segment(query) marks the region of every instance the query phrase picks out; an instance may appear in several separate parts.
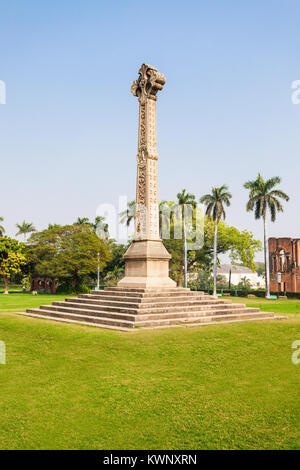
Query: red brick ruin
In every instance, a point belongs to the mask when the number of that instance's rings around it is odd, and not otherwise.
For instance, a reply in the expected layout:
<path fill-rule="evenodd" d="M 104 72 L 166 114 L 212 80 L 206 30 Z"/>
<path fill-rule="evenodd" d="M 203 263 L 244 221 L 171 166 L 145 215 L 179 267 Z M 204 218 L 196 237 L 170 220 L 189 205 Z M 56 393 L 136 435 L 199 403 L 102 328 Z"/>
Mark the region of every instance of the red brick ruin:
<path fill-rule="evenodd" d="M 269 245 L 270 269 L 270 290 L 278 292 L 300 292 L 300 239 L 284 238 L 269 238 Z"/>

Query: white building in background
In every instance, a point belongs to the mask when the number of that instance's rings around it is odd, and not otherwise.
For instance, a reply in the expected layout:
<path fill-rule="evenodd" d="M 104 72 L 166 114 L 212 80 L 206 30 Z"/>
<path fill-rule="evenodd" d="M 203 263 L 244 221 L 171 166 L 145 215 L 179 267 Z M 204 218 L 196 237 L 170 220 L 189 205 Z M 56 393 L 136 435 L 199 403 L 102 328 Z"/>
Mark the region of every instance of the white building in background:
<path fill-rule="evenodd" d="M 226 279 L 229 284 L 229 279 L 231 275 L 231 285 L 237 285 L 241 282 L 242 278 L 248 279 L 250 283 L 252 288 L 258 289 L 261 288 L 265 288 L 265 281 L 263 277 L 258 275 L 256 272 L 252 272 L 249 268 L 245 267 L 228 264 L 222 264 L 217 270 L 217 275 L 220 275 L 226 278 Z"/>

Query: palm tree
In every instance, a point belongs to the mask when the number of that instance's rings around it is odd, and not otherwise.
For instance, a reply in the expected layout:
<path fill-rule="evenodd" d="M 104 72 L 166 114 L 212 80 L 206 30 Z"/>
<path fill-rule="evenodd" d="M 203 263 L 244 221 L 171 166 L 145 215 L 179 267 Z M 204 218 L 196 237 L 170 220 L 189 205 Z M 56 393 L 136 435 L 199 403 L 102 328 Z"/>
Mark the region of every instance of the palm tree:
<path fill-rule="evenodd" d="M 95 219 L 95 221 L 93 225 L 92 223 L 93 229 L 98 236 L 102 239 L 109 239 L 108 223 L 105 223 L 105 218 L 102 216 L 97 216 Z"/>
<path fill-rule="evenodd" d="M 283 207 L 279 199 L 289 200 L 289 196 L 279 189 L 273 189 L 281 182 L 281 178 L 277 176 L 269 179 L 265 181 L 261 174 L 258 174 L 256 180 L 249 181 L 244 184 L 244 188 L 249 189 L 249 199 L 246 208 L 248 212 L 254 210 L 255 215 L 255 219 L 259 219 L 263 218 L 264 228 L 264 247 L 265 269 L 266 291 L 266 298 L 270 298 L 270 283 L 269 260 L 268 250 L 267 229 L 267 213 L 269 208 L 271 215 L 271 221 L 275 223 L 277 212 L 283 212 Z"/>
<path fill-rule="evenodd" d="M 166 229 L 170 229 L 170 221 L 169 212 L 172 218 L 172 208 L 176 206 L 176 203 L 173 201 L 168 201 L 164 200 L 159 203 L 159 224 L 160 236 L 162 239 L 162 227 L 164 223 Z M 129 226 L 132 220 L 135 220 L 136 212 L 136 201 L 134 200 L 127 204 L 127 209 L 119 214 L 120 218 L 120 222 Z"/>
<path fill-rule="evenodd" d="M 3 236 L 4 232 L 5 234 L 5 229 L 1 224 L 0 227 L 0 236 Z M 2 217 L 0 217 L 0 222 L 3 222 L 4 220 L 4 218 Z"/>
<path fill-rule="evenodd" d="M 36 231 L 36 229 L 33 224 L 34 223 L 28 223 L 24 220 L 22 224 L 18 224 L 17 222 L 16 227 L 18 228 L 18 232 L 14 235 L 17 235 L 15 236 L 24 235 L 24 240 L 26 244 L 26 240 L 27 234 L 32 232 Z"/>
<path fill-rule="evenodd" d="M 183 229 L 184 252 L 184 286 L 187 287 L 187 247 L 186 232 L 186 228 L 185 213 L 184 206 L 192 206 L 194 209 L 196 205 L 195 196 L 189 193 L 188 194 L 184 188 L 180 193 L 177 194 L 177 198 L 178 202 L 177 203 L 182 215 Z"/>
<path fill-rule="evenodd" d="M 241 289 L 248 290 L 248 292 L 251 288 L 252 287 L 251 284 L 250 280 L 245 276 L 243 278 L 242 276 L 238 285 L 238 287 L 243 288 Z"/>
<path fill-rule="evenodd" d="M 104 217 L 102 216 L 96 216 L 93 225 L 94 230 L 96 230 L 99 224 L 102 224 L 104 221 Z"/>
<path fill-rule="evenodd" d="M 135 219 L 136 209 L 136 201 L 134 200 L 132 201 L 130 201 L 127 205 L 127 209 L 119 214 L 121 223 L 126 223 L 127 227 L 130 225 L 131 221 Z"/>
<path fill-rule="evenodd" d="M 214 220 L 215 224 L 214 238 L 213 259 L 213 268 L 214 286 L 213 295 L 216 295 L 217 267 L 217 237 L 218 225 L 222 217 L 225 219 L 226 215 L 224 208 L 224 203 L 228 208 L 230 205 L 230 200 L 232 197 L 231 193 L 227 190 L 229 189 L 227 185 L 223 185 L 220 187 L 212 187 L 212 194 L 206 194 L 200 198 L 200 203 L 207 205 L 206 211 L 206 215 Z"/>
<path fill-rule="evenodd" d="M 171 201 L 164 200 L 159 203 L 159 228 L 160 238 L 162 239 L 163 235 L 170 231 L 171 226 L 172 218 L 174 215 L 174 210 L 176 207 L 176 203 L 173 201 Z"/>
<path fill-rule="evenodd" d="M 86 225 L 90 226 L 92 225 L 90 221 L 89 222 L 89 218 L 85 217 L 82 218 L 78 217 L 76 223 L 75 221 L 74 225 L 83 226 L 81 225 Z"/>

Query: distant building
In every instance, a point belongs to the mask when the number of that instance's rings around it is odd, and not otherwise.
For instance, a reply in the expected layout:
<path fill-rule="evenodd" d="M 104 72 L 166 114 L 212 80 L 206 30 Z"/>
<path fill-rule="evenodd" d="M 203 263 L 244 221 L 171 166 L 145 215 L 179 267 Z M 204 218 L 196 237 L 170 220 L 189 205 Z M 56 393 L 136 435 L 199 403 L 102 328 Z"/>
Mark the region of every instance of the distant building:
<path fill-rule="evenodd" d="M 270 287 L 271 291 L 286 292 L 300 292 L 300 239 L 286 238 L 270 238 L 269 241 L 270 276 Z"/>
<path fill-rule="evenodd" d="M 231 285 L 238 285 L 242 280 L 242 278 L 246 278 L 250 283 L 252 288 L 257 289 L 261 288 L 265 288 L 265 281 L 263 277 L 258 275 L 257 273 L 252 271 L 248 267 L 239 266 L 228 264 L 222 264 L 217 270 L 217 275 L 220 275 L 226 278 L 226 279 L 229 284 L 229 278 L 231 278 Z"/>
<path fill-rule="evenodd" d="M 45 277 L 32 277 L 30 291 L 36 291 L 40 293 L 44 293 L 55 294 L 58 286 L 58 283 L 56 279 L 49 278 Z"/>

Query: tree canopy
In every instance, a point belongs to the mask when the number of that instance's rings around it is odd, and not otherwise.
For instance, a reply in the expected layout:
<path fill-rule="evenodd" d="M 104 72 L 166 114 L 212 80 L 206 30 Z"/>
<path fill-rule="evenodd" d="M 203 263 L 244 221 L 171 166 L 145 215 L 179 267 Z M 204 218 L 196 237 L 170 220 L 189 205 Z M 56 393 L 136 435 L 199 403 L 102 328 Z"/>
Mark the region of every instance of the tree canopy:
<path fill-rule="evenodd" d="M 212 217 L 215 222 L 218 224 L 222 217 L 225 219 L 226 215 L 224 205 L 228 207 L 230 206 L 230 200 L 232 196 L 228 189 L 228 185 L 223 185 L 220 187 L 212 187 L 212 194 L 206 194 L 200 198 L 200 203 L 206 204 L 206 214 L 208 217 Z"/>
<path fill-rule="evenodd" d="M 24 243 L 20 243 L 16 240 L 6 236 L 4 237 L 0 237 L 0 275 L 3 276 L 4 281 L 5 285 L 5 293 L 8 294 L 8 282 L 12 275 L 17 274 L 22 271 L 21 270 L 26 261 L 26 258 L 24 253 L 25 249 Z"/>
<path fill-rule="evenodd" d="M 262 247 L 261 242 L 255 239 L 252 233 L 246 230 L 240 231 L 236 228 L 228 225 L 222 221 L 218 225 L 218 238 L 217 255 L 228 254 L 233 264 L 238 262 L 254 271 L 256 267 L 254 260 L 257 253 L 261 251 Z M 196 268 L 204 270 L 210 270 L 212 265 L 213 255 L 214 233 L 214 221 L 206 217 L 204 228 L 204 244 L 198 251 L 188 251 L 188 269 Z M 170 275 L 177 281 L 181 281 L 184 263 L 183 252 L 183 239 L 170 239 L 162 241 L 172 256 L 170 264 Z"/>
<path fill-rule="evenodd" d="M 283 207 L 279 199 L 289 201 L 289 196 L 280 189 L 275 189 L 276 186 L 281 183 L 281 178 L 277 176 L 266 180 L 259 173 L 256 179 L 245 183 L 244 187 L 249 190 L 249 199 L 246 207 L 247 211 L 254 211 L 256 219 L 265 218 L 267 213 L 267 209 L 270 209 L 272 223 L 276 220 L 277 212 L 283 212 Z"/>
<path fill-rule="evenodd" d="M 28 253 L 28 257 L 31 264 L 31 272 L 36 275 L 45 276 L 53 278 L 57 278 L 62 281 L 68 279 L 72 281 L 72 286 L 76 288 L 79 284 L 83 276 L 97 272 L 97 263 L 98 253 L 100 253 L 100 268 L 103 268 L 111 258 L 111 253 L 108 245 L 95 234 L 87 224 L 62 226 L 54 225 L 44 231 L 33 233 L 29 240 Z"/>
<path fill-rule="evenodd" d="M 16 226 L 18 229 L 18 231 L 15 236 L 24 235 L 24 239 L 25 243 L 26 241 L 27 234 L 32 232 L 36 231 L 36 229 L 31 221 L 30 223 L 29 223 L 24 220 L 22 224 L 18 224 L 17 222 Z"/>

